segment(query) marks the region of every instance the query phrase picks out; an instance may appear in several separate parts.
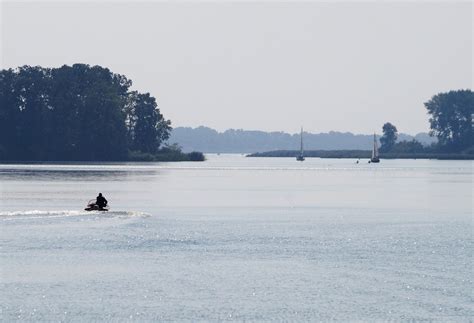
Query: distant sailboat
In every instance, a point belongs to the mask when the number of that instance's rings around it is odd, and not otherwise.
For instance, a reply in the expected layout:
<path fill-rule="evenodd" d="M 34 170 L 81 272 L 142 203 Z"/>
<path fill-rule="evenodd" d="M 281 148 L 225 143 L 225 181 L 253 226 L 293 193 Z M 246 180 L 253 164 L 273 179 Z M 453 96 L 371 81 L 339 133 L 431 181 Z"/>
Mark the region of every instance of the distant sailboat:
<path fill-rule="evenodd" d="M 370 162 L 373 163 L 379 163 L 380 161 L 378 153 L 378 147 L 377 142 L 376 135 L 374 132 L 374 141 L 373 145 L 372 156 Z"/>
<path fill-rule="evenodd" d="M 300 151 L 299 155 L 296 157 L 297 161 L 303 161 L 305 160 L 303 146 L 303 129 L 301 126 L 301 134 Z"/>

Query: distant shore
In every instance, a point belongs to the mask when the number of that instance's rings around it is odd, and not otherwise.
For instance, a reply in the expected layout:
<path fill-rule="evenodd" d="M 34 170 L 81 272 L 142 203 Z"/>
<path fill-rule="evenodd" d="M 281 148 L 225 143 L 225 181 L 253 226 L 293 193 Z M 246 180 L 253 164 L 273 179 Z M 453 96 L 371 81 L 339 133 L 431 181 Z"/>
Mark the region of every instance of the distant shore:
<path fill-rule="evenodd" d="M 381 159 L 428 159 L 451 160 L 474 160 L 474 154 L 446 153 L 384 153 L 379 155 Z M 364 159 L 370 159 L 372 151 L 366 150 L 308 150 L 310 151 L 305 151 L 304 156 L 309 158 L 313 157 L 318 158 L 341 158 Z M 277 150 L 271 151 L 248 154 L 247 157 L 297 157 L 300 151 L 294 150 Z"/>

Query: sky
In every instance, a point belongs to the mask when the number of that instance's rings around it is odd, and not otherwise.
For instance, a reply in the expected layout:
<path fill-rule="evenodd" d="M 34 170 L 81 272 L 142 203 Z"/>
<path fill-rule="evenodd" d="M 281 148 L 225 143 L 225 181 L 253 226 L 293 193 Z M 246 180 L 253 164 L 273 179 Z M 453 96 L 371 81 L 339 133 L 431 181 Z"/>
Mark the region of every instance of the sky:
<path fill-rule="evenodd" d="M 24 65 L 37 65 L 52 67 L 82 63 L 107 67 L 116 73 L 123 74 L 133 81 L 133 89 L 156 96 L 160 111 L 176 126 L 208 126 L 221 131 L 230 128 L 252 130 L 298 132 L 302 125 L 307 132 L 347 131 L 358 133 L 380 133 L 384 122 L 393 122 L 400 132 L 412 134 L 429 131 L 428 116 L 423 104 L 437 93 L 473 87 L 473 2 L 382 1 L 349 2 L 199 1 L 53 1 L 3 1 L 0 6 L 1 28 L 0 48 L 1 68 L 13 68 Z"/>

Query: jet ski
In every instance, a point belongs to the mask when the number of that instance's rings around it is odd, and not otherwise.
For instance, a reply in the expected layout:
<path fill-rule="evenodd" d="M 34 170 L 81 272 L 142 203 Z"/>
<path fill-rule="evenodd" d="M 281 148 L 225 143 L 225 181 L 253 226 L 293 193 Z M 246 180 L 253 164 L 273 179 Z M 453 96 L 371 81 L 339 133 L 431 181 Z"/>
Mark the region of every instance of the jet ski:
<path fill-rule="evenodd" d="M 101 208 L 96 204 L 96 200 L 94 199 L 95 200 L 90 200 L 87 205 L 87 207 L 83 210 L 88 211 L 109 211 L 109 207 L 107 204 L 105 207 Z"/>

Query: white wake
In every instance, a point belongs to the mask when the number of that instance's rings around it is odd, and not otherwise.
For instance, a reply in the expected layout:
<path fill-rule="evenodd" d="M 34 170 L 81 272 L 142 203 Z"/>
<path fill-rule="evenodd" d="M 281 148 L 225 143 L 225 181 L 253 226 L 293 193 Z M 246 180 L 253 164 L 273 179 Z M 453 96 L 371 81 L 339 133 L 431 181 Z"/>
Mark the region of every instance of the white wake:
<path fill-rule="evenodd" d="M 64 210 L 63 210 L 23 210 L 19 211 L 0 212 L 0 219 L 6 220 L 21 219 L 31 219 L 52 218 L 75 217 L 82 217 L 80 216 L 89 217 L 120 217 L 124 218 L 137 217 L 148 217 L 151 215 L 145 212 L 135 211 L 109 211 L 105 212 L 95 211 Z"/>

